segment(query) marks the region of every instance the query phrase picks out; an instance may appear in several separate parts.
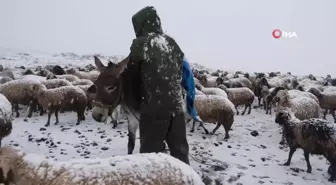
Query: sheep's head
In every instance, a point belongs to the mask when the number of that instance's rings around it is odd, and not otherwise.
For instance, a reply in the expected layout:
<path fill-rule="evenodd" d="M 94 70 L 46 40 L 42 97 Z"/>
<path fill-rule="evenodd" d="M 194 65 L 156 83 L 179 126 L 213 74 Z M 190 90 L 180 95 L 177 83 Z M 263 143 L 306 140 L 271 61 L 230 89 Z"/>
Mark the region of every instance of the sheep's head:
<path fill-rule="evenodd" d="M 73 68 L 71 68 L 67 70 L 66 71 L 67 74 L 72 74 L 76 73 L 76 70 Z"/>
<path fill-rule="evenodd" d="M 35 73 L 30 69 L 28 69 L 21 74 L 23 75 L 35 75 Z"/>
<path fill-rule="evenodd" d="M 207 76 L 204 74 L 200 76 L 200 81 L 203 86 L 206 86 L 207 82 Z"/>
<path fill-rule="evenodd" d="M 20 159 L 16 158 L 21 156 L 18 155 L 18 150 L 8 147 L 2 147 L 0 150 L 0 162 L 1 160 L 0 167 L 0 183 L 7 185 L 10 184 L 15 184 L 15 177 L 14 172 L 15 168 L 12 165 L 18 162 L 19 161 L 15 161 Z"/>
<path fill-rule="evenodd" d="M 275 119 L 275 123 L 278 123 L 279 125 L 283 125 L 287 123 L 291 118 L 291 116 L 289 112 L 290 111 L 284 110 L 282 110 L 278 112 Z"/>
<path fill-rule="evenodd" d="M 284 89 L 285 90 L 279 90 L 276 95 L 274 99 L 276 103 L 277 102 L 284 102 L 288 101 L 289 97 L 288 90 Z"/>
<path fill-rule="evenodd" d="M 31 92 L 36 98 L 44 93 L 46 89 L 47 89 L 45 85 L 41 84 L 34 84 L 31 88 Z"/>
<path fill-rule="evenodd" d="M 47 70 L 44 69 L 44 70 L 39 71 L 36 75 L 44 77 L 47 77 L 50 73 L 51 75 L 51 72 Z"/>
<path fill-rule="evenodd" d="M 226 92 L 228 92 L 228 89 L 225 85 L 221 84 L 217 87 L 225 91 Z"/>
<path fill-rule="evenodd" d="M 322 98 L 322 93 L 316 88 L 311 88 L 307 91 L 309 92 L 316 96 L 319 100 L 320 99 Z"/>
<path fill-rule="evenodd" d="M 11 133 L 12 129 L 12 122 L 11 117 L 10 115 L 6 116 L 3 115 L 2 119 L 1 117 L 0 120 L 0 135 L 2 138 L 7 136 Z"/>
<path fill-rule="evenodd" d="M 245 73 L 244 76 L 244 77 L 249 79 L 249 73 Z"/>
<path fill-rule="evenodd" d="M 57 79 L 56 75 L 52 73 L 50 73 L 47 77 L 46 79 L 48 80 L 49 79 Z"/>
<path fill-rule="evenodd" d="M 216 79 L 216 84 L 218 87 L 221 83 L 222 85 L 224 80 L 222 79 L 224 78 L 219 77 Z"/>

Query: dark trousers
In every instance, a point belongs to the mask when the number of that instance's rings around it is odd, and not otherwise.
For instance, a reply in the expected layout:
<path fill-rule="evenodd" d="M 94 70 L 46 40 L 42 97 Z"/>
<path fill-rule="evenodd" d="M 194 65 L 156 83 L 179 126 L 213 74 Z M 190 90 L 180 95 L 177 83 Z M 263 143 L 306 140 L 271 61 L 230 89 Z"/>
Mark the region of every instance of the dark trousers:
<path fill-rule="evenodd" d="M 165 116 L 151 115 L 140 115 L 140 153 L 150 153 L 155 152 L 157 153 L 162 151 L 162 145 L 165 140 L 170 150 L 171 157 L 172 156 L 188 164 L 189 164 L 189 148 L 186 136 L 186 125 L 185 121 L 184 114 L 179 114 L 174 116 L 172 115 Z"/>

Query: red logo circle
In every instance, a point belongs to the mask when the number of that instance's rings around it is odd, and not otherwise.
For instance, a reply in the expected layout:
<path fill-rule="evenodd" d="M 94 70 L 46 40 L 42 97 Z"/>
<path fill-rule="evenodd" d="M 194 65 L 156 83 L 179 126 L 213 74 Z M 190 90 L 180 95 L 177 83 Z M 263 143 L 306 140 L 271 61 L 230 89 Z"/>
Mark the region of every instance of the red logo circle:
<path fill-rule="evenodd" d="M 282 35 L 282 33 L 280 29 L 274 29 L 272 33 L 272 35 L 275 39 L 279 39 Z"/>

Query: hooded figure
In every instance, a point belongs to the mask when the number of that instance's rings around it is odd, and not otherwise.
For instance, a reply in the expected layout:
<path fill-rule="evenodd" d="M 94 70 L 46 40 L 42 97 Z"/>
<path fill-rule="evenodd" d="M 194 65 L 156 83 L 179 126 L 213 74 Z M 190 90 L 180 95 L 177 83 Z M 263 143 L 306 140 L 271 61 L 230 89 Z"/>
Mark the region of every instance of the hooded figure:
<path fill-rule="evenodd" d="M 139 93 L 138 102 L 140 106 L 140 153 L 160 152 L 162 149 L 162 144 L 165 140 L 172 156 L 177 158 L 189 165 L 189 159 L 188 155 L 189 149 L 186 136 L 186 126 L 182 103 L 182 89 L 181 85 L 182 77 L 182 68 L 184 55 L 180 48 L 174 39 L 163 33 L 160 19 L 154 7 L 148 6 L 139 11 L 132 17 L 132 21 L 136 37 L 133 41 L 130 51 L 128 68 L 140 73 L 138 75 L 134 74 L 137 78 L 132 80 L 132 88 L 139 89 Z"/>

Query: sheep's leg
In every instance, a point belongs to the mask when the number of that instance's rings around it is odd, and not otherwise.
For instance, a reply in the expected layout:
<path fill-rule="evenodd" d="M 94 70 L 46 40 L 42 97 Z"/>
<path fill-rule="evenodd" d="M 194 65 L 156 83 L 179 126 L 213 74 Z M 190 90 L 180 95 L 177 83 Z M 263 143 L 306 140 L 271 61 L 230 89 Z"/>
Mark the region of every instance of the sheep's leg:
<path fill-rule="evenodd" d="M 307 165 L 307 171 L 305 172 L 310 173 L 311 173 L 312 169 L 309 158 L 309 152 L 305 150 L 304 153 L 304 157 L 306 161 Z"/>
<path fill-rule="evenodd" d="M 287 161 L 283 164 L 286 166 L 289 166 L 291 162 L 292 157 L 294 153 L 296 150 L 296 148 L 294 147 L 292 148 L 290 148 L 290 149 Z"/>
<path fill-rule="evenodd" d="M 258 96 L 258 107 L 261 107 L 261 98 L 262 97 Z"/>
<path fill-rule="evenodd" d="M 245 108 L 244 111 L 240 114 L 243 115 L 244 115 L 248 107 L 248 104 L 245 104 Z"/>
<path fill-rule="evenodd" d="M 252 107 L 252 103 L 249 103 L 248 106 L 249 109 L 247 114 L 249 115 L 251 112 Z"/>
<path fill-rule="evenodd" d="M 263 100 L 263 106 L 265 111 L 266 109 L 266 115 L 267 113 L 267 105 L 265 100 Z"/>
<path fill-rule="evenodd" d="M 38 107 L 40 112 L 40 116 L 42 116 L 44 113 L 43 107 L 40 105 Z"/>
<path fill-rule="evenodd" d="M 323 114 L 323 119 L 326 119 L 326 114 L 327 116 L 328 109 L 325 109 L 324 116 Z"/>
<path fill-rule="evenodd" d="M 282 145 L 284 145 L 286 143 L 285 136 L 285 130 L 283 125 L 282 127 L 282 136 L 281 140 L 279 144 Z"/>
<path fill-rule="evenodd" d="M 194 132 L 196 122 L 197 121 L 193 120 L 193 124 L 191 129 L 190 132 Z"/>
<path fill-rule="evenodd" d="M 79 125 L 82 119 L 82 112 L 77 112 L 77 121 L 76 125 Z"/>
<path fill-rule="evenodd" d="M 17 119 L 20 115 L 19 110 L 19 105 L 18 104 L 14 104 L 14 107 L 16 114 Z"/>
<path fill-rule="evenodd" d="M 46 124 L 45 127 L 47 127 L 51 124 L 50 123 L 51 116 L 53 112 L 54 111 L 50 110 L 48 112 L 48 119 Z"/>
<path fill-rule="evenodd" d="M 334 123 L 336 123 L 336 116 L 334 110 L 331 110 L 331 113 L 334 119 Z"/>
<path fill-rule="evenodd" d="M 58 114 L 58 110 L 55 110 L 55 115 L 56 121 L 54 125 L 57 125 L 59 123 Z"/>
<path fill-rule="evenodd" d="M 239 112 L 237 106 L 235 104 L 235 108 L 236 110 L 238 116 L 239 114 Z"/>
<path fill-rule="evenodd" d="M 218 121 L 216 125 L 216 126 L 211 133 L 211 135 L 214 135 L 217 130 L 218 130 L 221 125 Z"/>
<path fill-rule="evenodd" d="M 209 134 L 209 132 L 205 127 L 203 122 L 200 122 L 200 127 L 202 127 L 205 132 L 205 134 Z"/>
<path fill-rule="evenodd" d="M 28 113 L 27 117 L 30 118 L 32 117 L 32 113 L 34 112 L 35 108 L 36 105 L 34 101 L 31 101 L 29 104 Z"/>

